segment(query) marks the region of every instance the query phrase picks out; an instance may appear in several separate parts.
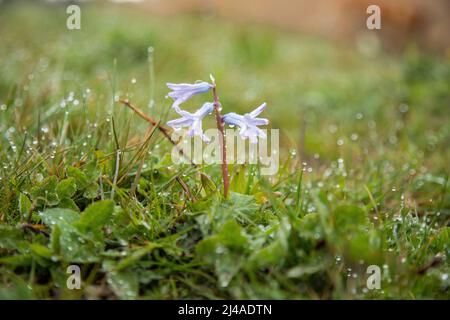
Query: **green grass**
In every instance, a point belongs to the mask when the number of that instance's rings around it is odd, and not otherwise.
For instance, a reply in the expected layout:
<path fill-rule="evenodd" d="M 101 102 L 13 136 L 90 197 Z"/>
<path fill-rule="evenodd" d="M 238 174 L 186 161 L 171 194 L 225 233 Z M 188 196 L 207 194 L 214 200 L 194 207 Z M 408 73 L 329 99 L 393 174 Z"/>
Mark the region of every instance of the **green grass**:
<path fill-rule="evenodd" d="M 82 31 L 67 31 L 65 7 L 10 5 L 0 9 L 0 298 L 75 299 L 79 298 L 212 299 L 222 298 L 271 299 L 410 299 L 449 298 L 449 260 L 450 62 L 446 58 L 427 55 L 412 44 L 403 54 L 393 55 L 373 49 L 371 37 L 361 41 L 362 51 L 355 46 L 340 46 L 318 39 L 253 25 L 237 25 L 208 16 L 153 17 L 139 12 L 108 7 L 82 6 Z M 221 194 L 221 173 L 218 165 L 192 167 L 172 164 L 169 155 L 171 146 L 157 130 L 146 140 L 147 123 L 115 101 L 115 96 L 129 99 L 149 115 L 163 122 L 173 117 L 165 83 L 207 80 L 210 73 L 215 75 L 224 111 L 245 112 L 265 101 L 269 104 L 264 115 L 271 120 L 270 128 L 279 128 L 282 148 L 280 172 L 272 177 L 259 176 L 259 166 L 230 166 L 232 195 L 225 201 Z M 366 290 L 366 268 L 375 263 L 382 271 L 381 290 Z M 82 290 L 67 290 L 67 268 L 71 263 L 81 266 Z M 130 193 L 138 167 L 143 167 L 135 198 Z M 191 110 L 205 98 L 198 97 L 185 105 Z M 153 46 L 152 64 L 146 50 Z M 186 183 L 190 196 L 176 178 Z"/>

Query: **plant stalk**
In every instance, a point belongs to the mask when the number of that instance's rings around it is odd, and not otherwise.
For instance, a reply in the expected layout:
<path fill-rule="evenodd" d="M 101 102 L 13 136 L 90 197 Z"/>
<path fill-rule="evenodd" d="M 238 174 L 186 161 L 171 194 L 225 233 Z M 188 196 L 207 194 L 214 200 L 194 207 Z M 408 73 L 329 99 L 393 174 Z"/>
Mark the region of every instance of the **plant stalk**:
<path fill-rule="evenodd" d="M 225 200 L 228 196 L 229 182 L 228 169 L 227 162 L 226 149 L 224 129 L 224 123 L 223 118 L 220 111 L 221 107 L 217 93 L 215 80 L 213 82 L 213 86 L 212 90 L 214 99 L 214 106 L 217 126 L 219 133 L 219 142 L 222 153 L 222 173 L 223 177 L 224 195 Z"/>

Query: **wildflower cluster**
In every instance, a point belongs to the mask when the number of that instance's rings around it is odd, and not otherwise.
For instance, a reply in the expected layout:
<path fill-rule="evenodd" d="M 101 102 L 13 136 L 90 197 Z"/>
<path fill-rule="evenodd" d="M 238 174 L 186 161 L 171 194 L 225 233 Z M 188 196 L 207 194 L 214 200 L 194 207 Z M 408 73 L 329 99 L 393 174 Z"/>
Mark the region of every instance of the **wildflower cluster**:
<path fill-rule="evenodd" d="M 213 112 L 214 106 L 214 102 L 206 102 L 197 111 L 193 113 L 180 109 L 179 105 L 195 95 L 207 92 L 215 87 L 215 84 L 211 84 L 207 82 L 199 82 L 192 84 L 179 84 L 167 83 L 168 88 L 173 90 L 167 95 L 175 100 L 172 107 L 181 117 L 177 119 L 169 121 L 167 124 L 177 131 L 183 127 L 189 127 L 188 134 L 190 137 L 197 136 L 201 137 L 204 141 L 208 142 L 209 138 L 204 135 L 202 127 L 202 121 L 204 117 Z M 251 143 L 257 143 L 259 138 L 266 139 L 266 134 L 257 126 L 266 125 L 269 123 L 268 119 L 256 117 L 266 108 L 266 103 L 263 103 L 253 111 L 242 115 L 232 112 L 222 116 L 222 121 L 231 126 L 237 125 L 240 128 L 239 133 L 242 139 L 249 139 Z"/>

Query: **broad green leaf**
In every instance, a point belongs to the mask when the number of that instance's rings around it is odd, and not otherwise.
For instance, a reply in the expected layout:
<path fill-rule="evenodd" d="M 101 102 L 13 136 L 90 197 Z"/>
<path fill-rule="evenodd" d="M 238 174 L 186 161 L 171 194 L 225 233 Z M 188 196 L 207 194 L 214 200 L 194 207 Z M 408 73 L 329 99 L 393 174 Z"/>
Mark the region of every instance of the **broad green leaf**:
<path fill-rule="evenodd" d="M 32 252 L 42 257 L 47 259 L 51 259 L 52 255 L 52 251 L 48 248 L 40 244 L 34 243 L 33 243 L 29 245 Z"/>
<path fill-rule="evenodd" d="M 21 193 L 19 197 L 19 209 L 20 213 L 24 216 L 27 216 L 29 213 L 31 209 L 32 204 L 28 197 L 25 194 Z"/>
<path fill-rule="evenodd" d="M 241 267 L 249 247 L 249 241 L 246 235 L 243 233 L 241 228 L 237 222 L 233 220 L 228 220 L 222 227 L 221 231 L 217 234 L 209 237 L 203 240 L 197 245 L 196 250 L 199 258 L 214 266 L 221 286 L 226 287 Z"/>
<path fill-rule="evenodd" d="M 284 260 L 285 255 L 285 251 L 282 246 L 282 244 L 278 241 L 276 241 L 256 251 L 250 256 L 249 260 L 250 266 L 258 268 L 267 266 L 276 265 Z"/>
<path fill-rule="evenodd" d="M 380 257 L 382 253 L 383 243 L 382 239 L 375 230 L 368 230 L 368 219 L 365 211 L 359 207 L 352 205 L 340 205 L 331 214 L 334 233 L 330 235 L 328 241 L 330 246 L 337 254 L 345 256 L 346 261 L 357 262 L 362 260 L 368 263 L 381 263 Z"/>
<path fill-rule="evenodd" d="M 50 176 L 45 179 L 38 185 L 32 188 L 30 192 L 32 199 L 38 201 L 38 204 L 54 205 L 58 205 L 59 199 L 56 190 L 57 184 L 57 180 L 56 176 Z"/>
<path fill-rule="evenodd" d="M 52 209 L 48 209 L 41 213 L 41 216 L 45 224 L 52 228 L 56 225 L 59 225 L 63 230 L 63 227 L 69 226 L 80 219 L 80 214 L 72 210 L 59 208 L 54 208 Z"/>
<path fill-rule="evenodd" d="M 96 182 L 96 178 L 91 176 L 86 175 L 84 172 L 77 168 L 73 167 L 69 167 L 67 170 L 67 175 L 75 180 L 75 183 L 78 189 L 83 191 L 83 196 L 90 199 L 97 197 L 99 187 Z M 95 172 L 95 168 L 88 168 L 93 172 L 93 176 Z"/>
<path fill-rule="evenodd" d="M 116 295 L 122 299 L 134 299 L 137 297 L 139 289 L 139 281 L 136 273 L 130 270 L 131 271 L 108 272 L 107 277 L 107 281 Z"/>
<path fill-rule="evenodd" d="M 69 226 L 68 228 L 62 229 L 62 232 L 60 238 L 61 255 L 62 255 L 65 261 L 67 261 L 79 263 L 96 262 L 99 260 L 99 253 L 103 248 L 103 244 L 94 243 L 93 241 L 87 238 L 82 234 L 73 226 Z"/>
<path fill-rule="evenodd" d="M 75 226 L 80 219 L 80 214 L 74 211 L 67 209 L 56 208 L 52 209 L 49 209 L 40 214 L 45 224 L 49 225 L 53 229 L 52 236 L 52 248 L 56 249 L 60 247 L 60 253 L 63 257 L 65 261 L 78 262 L 93 262 L 98 261 L 98 249 L 102 248 L 95 245 L 92 238 L 91 240 L 88 235 L 81 233 Z M 56 225 L 60 231 L 55 230 Z"/>
<path fill-rule="evenodd" d="M 60 199 L 67 198 L 71 198 L 75 193 L 77 189 L 77 186 L 73 177 L 69 177 L 69 178 L 63 180 L 59 182 L 56 188 L 56 191 Z"/>
<path fill-rule="evenodd" d="M 248 240 L 246 236 L 244 236 L 242 229 L 239 225 L 235 220 L 228 220 L 223 226 L 219 236 L 220 242 L 229 248 L 229 249 L 234 250 L 234 249 L 238 250 L 245 249 L 246 245 L 248 244 Z"/>
<path fill-rule="evenodd" d="M 289 242 L 291 231 L 291 226 L 287 217 L 284 217 L 280 222 L 278 226 L 274 239 L 270 244 L 265 247 L 254 252 L 250 258 L 250 266 L 261 267 L 271 265 L 278 265 L 282 264 L 285 260 L 289 253 Z"/>
<path fill-rule="evenodd" d="M 367 264 L 383 264 L 383 255 L 385 251 L 383 249 L 383 241 L 381 236 L 374 230 L 370 230 L 369 232 L 357 234 L 352 237 L 347 239 L 343 244 L 344 255 L 348 261 L 353 262 L 363 261 Z"/>
<path fill-rule="evenodd" d="M 105 200 L 103 201 L 99 201 L 92 204 L 82 213 L 80 218 L 76 226 L 82 231 L 91 230 L 98 230 L 106 225 L 111 219 L 114 209 L 114 202 L 110 200 Z"/>
<path fill-rule="evenodd" d="M 69 198 L 62 198 L 59 203 L 58 205 L 60 208 L 69 209 L 75 211 L 79 211 L 79 209 L 74 201 L 75 200 L 73 200 Z"/>
<path fill-rule="evenodd" d="M 29 266 L 32 262 L 32 256 L 29 254 L 19 254 L 15 255 L 2 257 L 0 259 L 0 264 L 6 264 L 17 267 L 22 266 Z"/>
<path fill-rule="evenodd" d="M 298 232 L 300 237 L 311 240 L 323 239 L 325 235 L 324 236 L 324 231 L 319 214 L 317 213 L 309 213 L 299 220 L 299 230 Z"/>
<path fill-rule="evenodd" d="M 259 205 L 257 204 L 255 199 L 253 195 L 247 195 L 231 192 L 227 201 L 221 205 L 219 210 L 221 214 L 224 219 L 229 219 L 230 215 L 237 219 L 240 223 L 251 223 L 256 214 L 258 213 L 258 209 Z"/>
<path fill-rule="evenodd" d="M 87 186 L 84 191 L 83 196 L 89 199 L 96 198 L 98 195 L 99 189 L 99 185 L 95 182 L 93 182 Z"/>
<path fill-rule="evenodd" d="M 86 188 L 91 182 L 88 178 L 80 169 L 73 167 L 69 167 L 67 170 L 67 176 L 73 178 L 75 181 L 76 185 L 79 190 L 82 190 Z"/>
<path fill-rule="evenodd" d="M 7 249 L 17 250 L 21 249 L 26 242 L 24 240 L 24 234 L 22 230 L 20 229 L 8 226 L 4 226 L 0 225 L 0 248 Z"/>

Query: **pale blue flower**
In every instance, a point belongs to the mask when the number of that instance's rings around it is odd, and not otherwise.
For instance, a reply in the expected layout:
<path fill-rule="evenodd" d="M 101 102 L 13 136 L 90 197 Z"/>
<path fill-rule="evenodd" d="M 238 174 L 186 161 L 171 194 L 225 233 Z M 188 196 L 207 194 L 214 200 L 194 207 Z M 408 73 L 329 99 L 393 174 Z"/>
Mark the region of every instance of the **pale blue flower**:
<path fill-rule="evenodd" d="M 172 108 L 178 107 L 182 103 L 186 101 L 196 94 L 204 93 L 208 91 L 214 87 L 207 82 L 199 82 L 194 84 L 180 83 L 182 84 L 167 83 L 167 87 L 173 91 L 168 94 L 169 98 L 170 96 L 174 101 Z"/>
<path fill-rule="evenodd" d="M 224 122 L 230 125 L 236 125 L 240 127 L 239 135 L 244 139 L 249 138 L 251 143 L 258 143 L 258 138 L 266 139 L 266 135 L 264 131 L 257 127 L 261 125 L 267 125 L 269 122 L 269 120 L 264 118 L 256 118 L 266 107 L 266 103 L 263 103 L 257 108 L 251 112 L 241 115 L 234 113 L 229 113 L 223 116 Z"/>
<path fill-rule="evenodd" d="M 202 126 L 202 119 L 213 111 L 214 107 L 213 103 L 208 102 L 203 104 L 203 106 L 194 113 L 189 112 L 181 109 L 177 106 L 174 107 L 176 112 L 182 116 L 181 118 L 169 121 L 167 124 L 176 130 L 179 130 L 183 127 L 189 127 L 188 134 L 191 138 L 195 135 L 199 136 L 205 141 L 209 141 L 209 138 L 203 133 Z"/>

